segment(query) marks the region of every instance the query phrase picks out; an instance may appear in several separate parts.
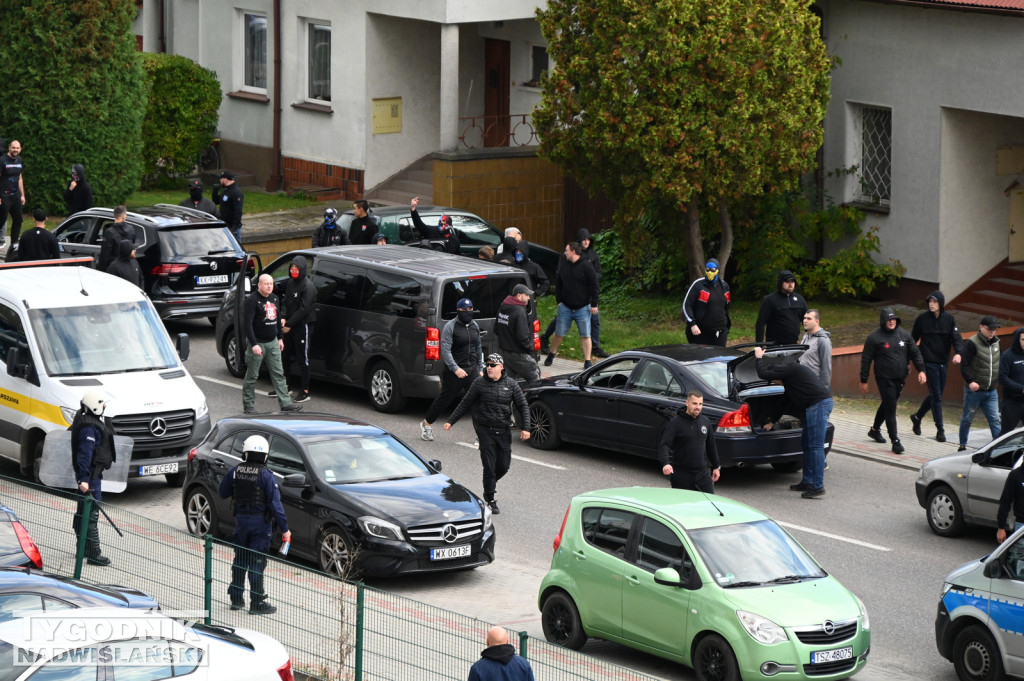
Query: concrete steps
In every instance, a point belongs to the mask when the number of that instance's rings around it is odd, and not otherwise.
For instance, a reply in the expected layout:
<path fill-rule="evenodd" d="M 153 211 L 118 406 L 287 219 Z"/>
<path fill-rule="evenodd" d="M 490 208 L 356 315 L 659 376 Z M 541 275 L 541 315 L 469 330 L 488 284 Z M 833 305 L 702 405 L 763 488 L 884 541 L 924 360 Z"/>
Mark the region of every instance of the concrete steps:
<path fill-rule="evenodd" d="M 428 157 L 423 157 L 393 176 L 366 192 L 366 198 L 376 203 L 387 204 L 408 205 L 413 197 L 419 197 L 422 205 L 433 205 L 433 161 Z"/>
<path fill-rule="evenodd" d="M 948 309 L 975 313 L 984 315 L 991 314 L 1003 321 L 1024 322 L 1024 264 L 1018 263 L 1010 264 L 1008 260 L 1004 260 L 974 283 L 966 290 L 947 304 Z"/>

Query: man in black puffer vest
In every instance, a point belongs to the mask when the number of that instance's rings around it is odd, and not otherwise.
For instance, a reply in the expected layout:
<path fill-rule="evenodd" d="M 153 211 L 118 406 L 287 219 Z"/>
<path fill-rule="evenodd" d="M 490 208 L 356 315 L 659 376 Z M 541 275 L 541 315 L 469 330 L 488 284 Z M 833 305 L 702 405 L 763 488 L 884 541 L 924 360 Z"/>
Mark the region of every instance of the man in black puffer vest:
<path fill-rule="evenodd" d="M 998 405 L 997 387 L 999 372 L 1001 351 L 997 331 L 1000 325 L 994 316 L 986 315 L 980 320 L 979 331 L 964 343 L 964 353 L 961 370 L 964 386 L 963 411 L 960 424 L 958 451 L 965 451 L 972 420 L 980 406 L 988 422 L 992 439 L 998 437 L 1001 432 L 1001 423 Z"/>

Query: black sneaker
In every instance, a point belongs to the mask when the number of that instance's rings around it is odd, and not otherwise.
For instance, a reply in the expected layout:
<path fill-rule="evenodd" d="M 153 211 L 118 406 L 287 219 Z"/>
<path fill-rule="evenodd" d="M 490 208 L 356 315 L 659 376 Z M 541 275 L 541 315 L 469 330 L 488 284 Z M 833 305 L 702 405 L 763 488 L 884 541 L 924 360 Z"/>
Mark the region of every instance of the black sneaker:
<path fill-rule="evenodd" d="M 946 442 L 946 438 L 944 432 L 944 430 L 938 428 L 935 438 L 937 442 Z"/>
<path fill-rule="evenodd" d="M 544 366 L 551 366 L 554 360 L 556 355 L 553 353 L 549 353 L 545 359 L 544 362 Z"/>
<path fill-rule="evenodd" d="M 293 403 L 302 403 L 306 402 L 310 400 L 310 395 L 308 391 L 295 391 L 292 395 L 292 399 Z"/>
<path fill-rule="evenodd" d="M 965 445 L 959 445 L 957 451 L 960 452 L 964 451 L 967 449 Z"/>
<path fill-rule="evenodd" d="M 491 510 L 492 514 L 500 514 L 500 510 L 496 501 L 497 500 L 492 500 L 487 503 Z"/>
<path fill-rule="evenodd" d="M 873 429 L 869 429 L 868 433 L 868 437 L 873 440 L 879 443 L 883 443 L 883 444 L 887 442 L 884 436 L 882 436 L 879 430 Z"/>
<path fill-rule="evenodd" d="M 299 405 L 294 403 L 283 407 L 281 407 L 280 411 L 285 412 L 298 412 L 303 408 Z"/>
<path fill-rule="evenodd" d="M 811 485 L 809 483 L 801 481 L 803 482 L 789 485 L 789 489 L 793 491 L 806 491 L 811 489 Z"/>
<path fill-rule="evenodd" d="M 913 434 L 918 435 L 922 434 L 921 426 L 922 418 L 916 414 L 911 414 L 910 419 L 912 423 L 912 430 Z"/>
<path fill-rule="evenodd" d="M 599 346 L 594 346 L 592 349 L 592 355 L 599 358 L 606 358 L 611 356 Z"/>
<path fill-rule="evenodd" d="M 231 610 L 240 610 L 245 609 L 245 603 L 244 599 L 232 599 L 230 607 Z"/>
<path fill-rule="evenodd" d="M 583 364 L 583 369 L 587 369 L 591 367 L 592 365 L 592 361 L 590 360 L 585 360 Z"/>
<path fill-rule="evenodd" d="M 892 452 L 895 454 L 901 454 L 905 452 L 905 449 L 898 438 L 894 438 L 892 441 Z"/>
<path fill-rule="evenodd" d="M 255 407 L 251 406 L 245 406 L 243 410 L 244 414 L 253 414 L 257 413 Z"/>
<path fill-rule="evenodd" d="M 254 615 L 272 614 L 276 612 L 278 608 L 266 601 L 262 601 L 261 603 L 252 606 L 249 611 L 249 614 Z"/>
<path fill-rule="evenodd" d="M 806 499 L 817 498 L 825 495 L 825 487 L 820 487 L 818 488 L 812 488 L 805 491 L 801 494 L 801 497 Z"/>

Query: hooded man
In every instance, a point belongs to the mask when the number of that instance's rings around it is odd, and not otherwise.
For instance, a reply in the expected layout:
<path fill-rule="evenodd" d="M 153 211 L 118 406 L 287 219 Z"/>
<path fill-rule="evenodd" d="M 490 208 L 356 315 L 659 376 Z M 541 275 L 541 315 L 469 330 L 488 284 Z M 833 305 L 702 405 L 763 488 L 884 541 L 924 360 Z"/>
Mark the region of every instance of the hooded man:
<path fill-rule="evenodd" d="M 718 260 L 711 258 L 705 265 L 705 277 L 694 281 L 688 290 L 682 305 L 682 316 L 686 325 L 687 342 L 691 344 L 700 344 L 726 346 L 731 322 L 729 311 L 731 296 L 729 286 L 720 276 Z"/>
<path fill-rule="evenodd" d="M 418 229 L 421 236 L 426 239 L 440 240 L 444 241 L 444 252 L 456 255 L 461 255 L 461 243 L 453 228 L 452 216 L 445 214 L 440 216 L 436 227 L 428 225 L 422 220 L 418 212 L 419 197 L 414 197 L 411 201 L 411 215 L 414 226 Z"/>
<path fill-rule="evenodd" d="M 334 208 L 327 208 L 324 213 L 324 217 L 323 221 L 316 229 L 312 238 L 312 247 L 334 246 L 349 245 L 350 241 L 346 230 L 337 227 L 338 211 Z"/>
<path fill-rule="evenodd" d="M 523 238 L 516 244 L 514 252 L 514 266 L 526 271 L 531 276 L 531 281 L 537 297 L 544 296 L 550 289 L 550 281 L 541 266 L 530 259 L 530 243 Z"/>
<path fill-rule="evenodd" d="M 198 179 L 194 179 L 189 184 L 189 197 L 181 201 L 178 205 L 180 206 L 202 211 L 215 217 L 219 217 L 217 205 L 210 199 L 203 196 L 204 187 L 202 182 Z"/>
<path fill-rule="evenodd" d="M 534 356 L 533 330 L 527 312 L 534 291 L 523 284 L 517 284 L 513 289 L 512 294 L 506 297 L 500 305 L 495 323 L 495 329 L 506 369 L 511 377 L 531 382 L 540 379 L 540 371 Z"/>
<path fill-rule="evenodd" d="M 448 432 L 467 410 L 471 410 L 483 469 L 483 481 L 484 499 L 494 514 L 500 513 L 496 499 L 496 483 L 508 472 L 511 461 L 511 432 L 512 402 L 520 409 L 521 441 L 530 439 L 530 421 L 529 408 L 525 397 L 517 382 L 505 374 L 503 357 L 493 352 L 485 360 L 485 375 L 476 379 L 444 425 L 444 430 Z"/>
<path fill-rule="evenodd" d="M 1000 356 L 999 371 L 999 383 L 1002 387 L 1001 427 L 1004 432 L 1008 432 L 1018 426 L 1024 419 L 1024 327 L 1020 327 L 1014 332 L 1009 348 Z"/>
<path fill-rule="evenodd" d="M 817 375 L 819 380 L 826 388 L 830 388 L 832 373 L 832 346 L 829 332 L 821 328 L 820 321 L 820 312 L 816 309 L 810 309 L 804 314 L 802 322 L 805 332 L 800 342 L 803 346 L 807 344 L 808 348 L 800 357 L 799 362 L 812 370 Z"/>
<path fill-rule="evenodd" d="M 46 213 L 42 208 L 38 208 L 33 211 L 34 227 L 23 234 L 19 242 L 17 252 L 17 260 L 24 262 L 37 260 L 60 259 L 60 250 L 59 243 L 54 235 L 46 227 Z"/>
<path fill-rule="evenodd" d="M 137 286 L 141 289 L 144 289 L 144 282 L 142 272 L 138 263 L 135 259 L 135 248 L 133 243 L 125 240 L 118 242 L 118 251 L 117 256 L 113 262 L 109 265 L 106 271 L 108 273 L 121 278 Z"/>
<path fill-rule="evenodd" d="M 134 247 L 135 239 L 134 227 L 126 222 L 127 210 L 124 205 L 119 205 L 113 209 L 114 222 L 103 229 L 101 246 L 96 269 L 106 272 L 111 264 L 120 252 L 120 242 L 126 241 Z"/>
<path fill-rule="evenodd" d="M 515 647 L 509 643 L 508 631 L 499 626 L 495 626 L 488 631 L 486 637 L 486 647 L 481 654 L 481 659 L 474 663 L 469 672 L 468 681 L 534 681 L 535 677 L 529 662 L 525 659 L 516 654 Z"/>
<path fill-rule="evenodd" d="M 494 259 L 495 262 L 512 266 L 515 264 L 515 249 L 518 242 L 515 237 L 511 235 L 503 236 L 501 249 Z"/>
<path fill-rule="evenodd" d="M 424 420 L 420 423 L 422 439 L 426 441 L 434 440 L 432 425 L 440 415 L 456 399 L 462 399 L 475 379 L 484 375 L 481 332 L 474 318 L 473 302 L 466 297 L 457 301 L 455 317 L 448 321 L 442 329 L 440 337 L 440 354 L 444 367 L 441 378 L 441 391 L 429 408 Z"/>
<path fill-rule="evenodd" d="M 862 350 L 860 380 L 862 393 L 867 393 L 870 369 L 873 362 L 875 379 L 881 398 L 881 404 L 876 413 L 873 424 L 868 433 L 868 437 L 880 443 L 887 442 L 879 430 L 881 423 L 885 421 L 894 454 L 902 454 L 905 450 L 898 437 L 896 417 L 897 404 L 908 374 L 908 364 L 912 361 L 918 372 L 918 382 L 923 385 L 927 381 L 924 362 L 920 351 L 911 334 L 899 326 L 901 321 L 892 308 L 886 307 L 880 313 L 879 329 L 869 335 Z"/>
<path fill-rule="evenodd" d="M 316 293 L 313 283 L 307 275 L 307 262 L 304 256 L 298 255 L 293 258 L 289 268 L 289 279 L 286 283 L 282 307 L 282 328 L 284 347 L 282 359 L 285 377 L 289 376 L 293 359 L 298 362 L 300 377 L 300 389 L 294 391 L 291 396 L 293 403 L 301 403 L 309 400 L 310 375 L 309 346 L 312 336 L 316 313 L 315 309 Z"/>
<path fill-rule="evenodd" d="M 991 436 L 994 439 L 1000 435 L 1002 429 L 999 411 L 997 386 L 1001 361 L 1001 351 L 999 339 L 996 333 L 999 327 L 998 321 L 994 316 L 986 315 L 980 321 L 978 332 L 964 342 L 964 351 L 961 367 L 961 374 L 964 385 L 963 412 L 960 423 L 958 451 L 965 451 L 972 420 L 980 406 L 989 424 Z"/>
<path fill-rule="evenodd" d="M 755 327 L 756 341 L 784 345 L 795 344 L 799 336 L 799 330 L 808 306 L 803 296 L 795 292 L 796 280 L 795 275 L 790 270 L 783 270 L 778 274 L 777 290 L 763 298 Z"/>
<path fill-rule="evenodd" d="M 86 178 L 84 165 L 79 163 L 73 166 L 71 172 L 71 180 L 63 195 L 69 216 L 93 207 L 93 191 Z"/>
<path fill-rule="evenodd" d="M 946 442 L 942 409 L 942 397 L 947 379 L 947 367 L 953 350 L 952 363 L 959 365 L 964 351 L 963 340 L 954 318 L 944 307 L 945 299 L 940 289 L 930 293 L 927 299 L 928 311 L 922 313 L 916 318 L 911 334 L 915 341 L 920 342 L 920 349 L 924 360 L 929 393 L 915 413 L 910 415 L 914 435 L 921 435 L 921 423 L 924 416 L 931 409 L 937 431 L 935 439 L 939 442 Z"/>

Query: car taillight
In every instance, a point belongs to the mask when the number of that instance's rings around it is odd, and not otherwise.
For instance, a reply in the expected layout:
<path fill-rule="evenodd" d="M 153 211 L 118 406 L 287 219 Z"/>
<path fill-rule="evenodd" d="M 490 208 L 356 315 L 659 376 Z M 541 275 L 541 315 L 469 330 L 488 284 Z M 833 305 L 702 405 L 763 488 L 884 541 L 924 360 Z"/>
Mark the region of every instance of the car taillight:
<path fill-rule="evenodd" d="M 191 448 L 187 456 L 187 463 L 190 463 L 194 458 L 197 454 L 197 448 Z"/>
<path fill-rule="evenodd" d="M 553 552 L 557 552 L 560 545 L 569 514 L 569 509 L 568 507 L 558 534 L 553 542 Z"/>
<path fill-rule="evenodd" d="M 294 676 L 292 670 L 290 657 L 287 662 L 276 670 L 281 680 L 282 681 L 294 681 Z"/>
<path fill-rule="evenodd" d="M 749 431 L 751 427 L 748 404 L 744 404 L 740 409 L 724 414 L 721 418 L 718 424 L 717 431 L 722 432 L 737 431 L 742 430 Z"/>
<path fill-rule="evenodd" d="M 19 521 L 13 521 L 13 526 L 20 545 L 26 556 L 30 559 L 37 569 L 43 569 L 43 564 L 41 554 L 38 548 L 28 532 Z"/>
<path fill-rule="evenodd" d="M 440 360 L 440 340 L 439 342 L 440 333 L 439 329 L 432 327 L 427 328 L 425 347 L 425 360 Z"/>
<path fill-rule="evenodd" d="M 541 348 L 540 333 L 540 324 L 539 320 L 533 320 L 533 350 L 539 352 Z"/>
<path fill-rule="evenodd" d="M 182 272 L 187 268 L 187 264 L 177 264 L 163 263 L 154 267 L 151 272 L 155 276 L 164 276 L 174 274 L 178 274 Z"/>

